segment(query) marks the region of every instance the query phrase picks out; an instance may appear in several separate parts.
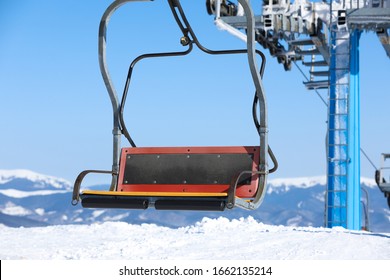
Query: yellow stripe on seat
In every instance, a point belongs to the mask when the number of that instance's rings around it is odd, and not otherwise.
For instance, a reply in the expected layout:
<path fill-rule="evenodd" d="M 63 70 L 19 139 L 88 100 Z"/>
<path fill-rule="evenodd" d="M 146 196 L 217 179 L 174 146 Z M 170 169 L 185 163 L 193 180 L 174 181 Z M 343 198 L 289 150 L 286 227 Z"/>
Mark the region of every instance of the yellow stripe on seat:
<path fill-rule="evenodd" d="M 229 195 L 226 193 L 216 193 L 194 192 L 128 192 L 106 191 L 102 191 L 86 190 L 82 192 L 82 195 L 92 195 L 123 196 L 131 196 L 138 197 L 136 196 L 145 197 L 226 197 Z"/>

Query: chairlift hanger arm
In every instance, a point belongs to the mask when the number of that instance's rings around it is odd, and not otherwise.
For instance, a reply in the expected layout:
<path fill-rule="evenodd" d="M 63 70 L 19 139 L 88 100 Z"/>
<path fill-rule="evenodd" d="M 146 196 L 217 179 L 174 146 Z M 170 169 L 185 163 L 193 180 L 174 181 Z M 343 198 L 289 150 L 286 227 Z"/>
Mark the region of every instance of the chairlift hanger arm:
<path fill-rule="evenodd" d="M 111 101 L 113 112 L 113 151 L 112 178 L 111 183 L 110 190 L 115 190 L 117 185 L 119 169 L 119 163 L 121 136 L 121 131 L 119 113 L 120 108 L 117 94 L 115 88 L 113 84 L 108 70 L 106 54 L 106 36 L 107 26 L 111 17 L 116 10 L 123 5 L 129 2 L 150 2 L 150 0 L 116 0 L 107 8 L 102 17 L 99 25 L 98 42 L 98 51 L 99 65 L 102 76 L 108 93 Z"/>

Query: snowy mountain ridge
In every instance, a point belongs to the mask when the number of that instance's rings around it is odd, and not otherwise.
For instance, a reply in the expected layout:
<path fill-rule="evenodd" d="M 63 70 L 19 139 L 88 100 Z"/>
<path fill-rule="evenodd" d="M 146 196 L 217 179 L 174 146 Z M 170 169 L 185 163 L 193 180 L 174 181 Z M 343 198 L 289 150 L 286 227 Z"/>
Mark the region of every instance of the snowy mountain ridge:
<path fill-rule="evenodd" d="M 320 227 L 324 225 L 325 188 L 326 176 L 270 179 L 267 185 L 267 193 L 263 203 L 258 210 L 249 212 L 238 208 L 221 212 L 195 211 L 156 211 L 152 209 L 146 210 L 100 209 L 85 209 L 79 204 L 75 207 L 71 205 L 72 193 L 72 186 L 66 180 L 44 175 L 27 170 L 0 170 L 0 223 L 12 227 L 31 227 L 53 225 L 85 224 L 102 223 L 112 221 L 121 221 L 133 224 L 141 224 L 146 223 L 175 228 L 192 225 L 206 217 L 212 219 L 222 217 L 230 219 L 237 219 L 251 215 L 257 220 L 266 224 L 292 226 L 309 226 Z M 384 232 L 390 232 L 390 213 L 383 195 L 375 185 L 373 180 L 362 178 L 362 185 L 369 193 L 369 205 L 370 227 L 373 231 Z M 84 186 L 84 188 L 97 189 L 107 188 L 103 186 Z"/>
<path fill-rule="evenodd" d="M 311 177 L 303 177 L 285 178 L 281 178 L 269 179 L 267 183 L 267 194 L 270 194 L 274 192 L 279 193 L 283 192 L 287 192 L 291 190 L 291 188 L 303 189 L 307 189 L 318 186 L 326 186 L 327 182 L 327 176 L 313 176 Z M 377 185 L 374 179 L 362 177 L 360 181 L 362 185 L 371 189 L 376 189 Z"/>
<path fill-rule="evenodd" d="M 268 184 L 273 187 L 281 187 L 292 186 L 300 188 L 309 188 L 318 185 L 326 185 L 327 180 L 326 176 L 313 176 L 311 177 L 304 177 L 282 178 L 277 178 L 268 180 Z M 363 184 L 368 187 L 377 187 L 377 186 L 374 179 L 362 177 L 360 181 L 362 185 Z"/>
<path fill-rule="evenodd" d="M 55 194 L 66 193 L 70 192 L 70 190 L 48 190 L 28 191 L 23 191 L 15 189 L 0 189 L 0 194 L 2 194 L 9 197 L 18 198 L 24 198 L 32 196 L 42 196 Z"/>
<path fill-rule="evenodd" d="M 69 190 L 73 187 L 70 182 L 64 179 L 55 177 L 54 176 L 44 175 L 30 170 L 22 169 L 6 170 L 2 169 L 0 172 L 0 184 L 5 184 L 12 181 L 16 179 L 23 179 L 29 181 L 33 183 L 32 188 L 37 189 L 47 189 L 48 186 L 57 189 L 62 189 Z"/>
<path fill-rule="evenodd" d="M 70 190 L 72 189 L 72 184 L 67 180 L 53 176 L 45 175 L 29 170 L 23 169 L 7 170 L 0 170 L 0 185 L 10 182 L 16 179 L 25 179 L 34 182 L 33 189 L 43 189 L 47 186 L 51 186 L 55 188 L 55 189 Z M 276 178 L 268 180 L 268 187 L 271 188 L 287 187 L 308 188 L 319 185 L 326 185 L 326 176 L 313 176 L 309 177 L 302 177 L 280 178 Z M 361 183 L 368 187 L 376 187 L 375 179 L 361 177 Z M 24 197 L 28 194 L 17 193 L 12 194 L 9 190 L 8 195 L 18 197 Z M 45 194 L 45 193 L 31 193 L 31 195 Z M 51 194 L 48 191 L 46 194 Z"/>

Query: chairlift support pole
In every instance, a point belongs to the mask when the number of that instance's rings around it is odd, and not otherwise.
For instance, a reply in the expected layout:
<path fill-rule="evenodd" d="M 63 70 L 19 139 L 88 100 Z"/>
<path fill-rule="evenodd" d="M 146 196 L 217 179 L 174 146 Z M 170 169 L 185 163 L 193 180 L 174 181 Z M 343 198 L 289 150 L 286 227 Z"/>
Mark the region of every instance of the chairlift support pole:
<path fill-rule="evenodd" d="M 359 42 L 361 31 L 357 30 L 353 30 L 350 35 L 350 43 L 351 47 L 350 54 L 350 77 L 349 122 L 349 156 L 350 160 L 348 167 L 347 206 L 348 204 L 347 213 L 347 229 L 360 230 L 361 228 L 361 205 L 360 200 L 361 196 L 360 177 L 360 82 L 359 59 Z"/>
<path fill-rule="evenodd" d="M 356 30 L 349 30 L 344 22 L 340 22 L 340 13 L 331 26 L 331 48 L 330 83 L 328 107 L 328 130 L 327 153 L 328 168 L 327 173 L 326 218 L 325 222 L 327 227 L 341 226 L 350 229 L 357 230 L 361 229 L 360 191 L 360 114 L 359 61 L 359 45 L 360 31 Z"/>

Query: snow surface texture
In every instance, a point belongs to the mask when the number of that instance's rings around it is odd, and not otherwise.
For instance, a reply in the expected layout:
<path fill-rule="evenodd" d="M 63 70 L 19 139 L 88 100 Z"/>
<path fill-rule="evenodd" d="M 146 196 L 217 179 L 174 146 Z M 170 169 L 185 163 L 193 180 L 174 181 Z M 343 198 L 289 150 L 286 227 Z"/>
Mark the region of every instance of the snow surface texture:
<path fill-rule="evenodd" d="M 181 213 L 149 211 L 133 212 L 126 211 L 122 212 L 95 209 L 89 210 L 70 206 L 71 190 L 70 183 L 62 179 L 39 174 L 26 170 L 0 170 L 0 259 L 18 260 L 22 259 L 39 260 L 63 259 L 144 260 L 254 260 L 258 259 L 275 260 L 305 260 L 326 259 L 335 260 L 344 259 L 353 260 L 357 259 L 390 260 L 390 233 L 351 231 L 340 228 L 329 229 L 309 226 L 322 221 L 325 177 L 282 179 L 270 180 L 267 192 L 267 198 L 260 212 L 251 212 L 234 210 L 229 217 L 220 217 L 222 213 L 207 218 L 204 212 L 191 212 Z M 373 224 L 389 223 L 390 213 L 381 196 L 379 201 L 374 200 L 373 207 L 383 202 L 385 210 L 373 208 L 371 215 L 374 219 L 375 213 L 382 210 L 382 219 L 372 220 Z M 364 185 L 375 193 L 377 189 L 373 180 L 365 180 Z M 1 221 L 15 227 L 1 226 Z M 274 225 L 265 224 L 258 221 L 274 222 Z M 254 218 L 248 214 L 259 215 Z M 181 222 L 182 226 L 173 226 Z"/>
<path fill-rule="evenodd" d="M 206 218 L 192 226 L 175 229 L 150 224 L 134 225 L 122 222 L 106 222 L 101 224 L 54 226 L 34 228 L 12 228 L 0 226 L 0 259 L 19 259 L 42 260 L 62 259 L 93 260 L 97 259 L 108 260 L 249 260 L 263 259 L 268 260 L 390 260 L 390 234 L 377 234 L 360 231 L 351 231 L 340 228 L 327 229 L 323 228 L 273 226 L 260 223 L 251 217 L 230 220 L 226 218 L 210 219 Z"/>

